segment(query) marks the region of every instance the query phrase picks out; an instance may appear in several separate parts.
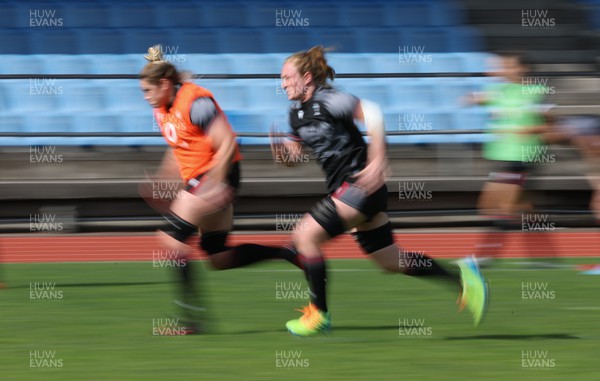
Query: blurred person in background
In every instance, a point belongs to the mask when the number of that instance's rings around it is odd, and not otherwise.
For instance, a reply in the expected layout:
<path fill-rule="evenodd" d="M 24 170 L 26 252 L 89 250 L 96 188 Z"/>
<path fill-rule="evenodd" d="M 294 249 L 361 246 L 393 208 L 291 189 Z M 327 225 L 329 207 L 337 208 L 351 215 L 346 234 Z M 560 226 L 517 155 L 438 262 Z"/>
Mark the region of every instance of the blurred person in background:
<path fill-rule="evenodd" d="M 572 115 L 560 117 L 543 136 L 544 141 L 549 144 L 556 143 L 568 143 L 578 148 L 586 164 L 586 169 L 587 179 L 592 189 L 592 195 L 590 201 L 589 208 L 595 219 L 596 224 L 600 224 L 600 116 L 596 115 Z"/>
<path fill-rule="evenodd" d="M 150 62 L 144 67 L 139 76 L 141 88 L 145 99 L 153 109 L 155 118 L 169 147 L 157 172 L 149 178 L 153 181 L 170 181 L 178 176 L 184 186 L 170 204 L 153 198 L 152 187 L 148 182 L 140 187 L 140 193 L 148 203 L 162 213 L 169 225 L 157 233 L 161 246 L 170 252 L 175 253 L 182 266 L 176 266 L 181 285 L 182 300 L 176 302 L 185 312 L 189 334 L 203 330 L 202 312 L 205 308 L 198 296 L 192 262 L 188 259 L 192 248 L 187 243 L 188 238 L 200 231 L 199 247 L 208 254 L 210 263 L 214 269 L 221 270 L 242 267 L 267 259 L 284 259 L 300 268 L 296 252 L 288 247 L 273 247 L 251 244 L 244 244 L 233 247 L 227 246 L 226 242 L 233 225 L 233 202 L 240 183 L 240 154 L 235 135 L 225 115 L 210 91 L 191 82 L 189 73 L 179 72 L 173 64 L 163 59 L 160 46 L 150 47 L 145 58 Z"/>
<path fill-rule="evenodd" d="M 477 206 L 480 214 L 493 220 L 493 231 L 486 233 L 476 248 L 476 258 L 481 265 L 489 264 L 491 260 L 498 257 L 503 248 L 506 231 L 514 229 L 521 230 L 521 213 L 532 208 L 530 204 L 522 204 L 522 197 L 528 174 L 534 169 L 536 165 L 544 160 L 545 147 L 539 136 L 547 130 L 546 112 L 549 107 L 544 103 L 549 89 L 527 77 L 531 66 L 519 52 L 506 52 L 498 55 L 492 65 L 491 76 L 497 77 L 500 81 L 490 85 L 484 92 L 471 94 L 466 100 L 468 104 L 489 105 L 492 116 L 487 130 L 495 137 L 490 141 L 483 144 L 483 157 L 492 162 L 495 169 L 490 175 L 481 192 Z"/>
<path fill-rule="evenodd" d="M 303 145 L 309 147 L 324 170 L 329 194 L 316 204 L 297 225 L 292 236 L 294 247 L 303 264 L 311 295 L 309 305 L 301 310 L 303 316 L 286 322 L 287 331 L 300 336 L 309 336 L 328 331 L 331 326 L 331 319 L 326 300 L 327 274 L 326 263 L 321 250 L 322 244 L 349 230 L 366 254 L 383 269 L 387 271 L 444 280 L 461 292 L 459 299 L 462 307 L 466 307 L 472 312 L 476 325 L 482 319 L 487 305 L 487 286 L 474 261 L 469 258 L 459 262 L 460 275 L 445 269 L 432 259 L 424 255 L 419 255 L 420 261 L 403 260 L 403 255 L 395 244 L 391 225 L 387 213 L 387 188 L 385 183 L 388 166 L 383 115 L 377 104 L 334 89 L 328 80 L 333 80 L 335 71 L 328 65 L 323 47 L 317 46 L 308 50 L 295 53 L 285 60 L 281 73 L 282 86 L 292 104 L 289 113 L 290 132 L 284 138 L 277 130 L 271 133 L 272 149 L 276 162 L 300 163 L 305 161 L 291 158 L 278 158 L 282 155 L 301 157 Z M 364 122 L 370 141 L 367 145 L 354 121 Z"/>

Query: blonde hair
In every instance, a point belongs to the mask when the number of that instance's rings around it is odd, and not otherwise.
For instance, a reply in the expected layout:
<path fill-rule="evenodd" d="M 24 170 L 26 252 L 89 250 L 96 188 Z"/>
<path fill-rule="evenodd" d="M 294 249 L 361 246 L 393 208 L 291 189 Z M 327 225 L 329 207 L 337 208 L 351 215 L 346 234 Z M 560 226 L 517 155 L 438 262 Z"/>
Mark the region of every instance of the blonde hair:
<path fill-rule="evenodd" d="M 148 54 L 143 57 L 150 62 L 145 65 L 139 75 L 139 79 L 143 79 L 154 85 L 158 84 L 160 79 L 167 79 L 174 84 L 182 84 L 183 82 L 187 82 L 191 80 L 191 73 L 178 71 L 176 67 L 170 62 L 164 59 L 161 47 L 161 45 L 156 45 L 148 48 Z"/>
<path fill-rule="evenodd" d="M 307 72 L 312 74 L 314 84 L 317 86 L 326 85 L 328 79 L 334 80 L 335 74 L 335 70 L 329 66 L 325 57 L 325 49 L 321 45 L 315 46 L 306 51 L 301 51 L 293 54 L 286 59 L 285 62 L 293 62 L 302 76 Z"/>

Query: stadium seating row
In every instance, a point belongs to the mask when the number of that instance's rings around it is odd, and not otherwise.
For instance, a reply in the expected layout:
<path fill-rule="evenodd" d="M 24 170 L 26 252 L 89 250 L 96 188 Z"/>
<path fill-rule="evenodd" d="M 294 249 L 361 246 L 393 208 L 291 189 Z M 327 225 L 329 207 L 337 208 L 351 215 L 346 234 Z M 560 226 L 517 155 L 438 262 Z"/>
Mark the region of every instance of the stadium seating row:
<path fill-rule="evenodd" d="M 333 48 L 336 52 L 359 53 L 394 53 L 402 50 L 409 53 L 420 50 L 427 53 L 471 52 L 483 50 L 483 39 L 478 29 L 467 26 L 443 26 L 441 27 L 369 27 L 353 28 L 339 27 L 281 28 L 276 27 L 182 28 L 55 28 L 51 29 L 19 28 L 0 29 L 0 54 L 111 54 L 144 53 L 148 47 L 159 43 L 165 46 L 165 54 L 189 54 L 198 53 L 213 54 L 236 53 L 287 53 L 302 50 L 315 45 L 322 45 Z"/>
<path fill-rule="evenodd" d="M 445 72 L 482 72 L 486 70 L 491 55 L 487 53 L 430 53 L 416 48 L 399 50 L 394 53 L 349 54 L 341 53 L 328 53 L 328 61 L 337 73 L 422 73 Z M 72 55 L 61 54 L 41 55 L 4 55 L 0 61 L 0 74 L 125 74 L 136 75 L 147 62 L 141 53 L 117 55 L 106 54 Z M 285 59 L 289 54 L 285 53 L 273 54 L 191 54 L 169 53 L 165 51 L 165 58 L 181 69 L 190 71 L 197 74 L 278 74 Z"/>
<path fill-rule="evenodd" d="M 45 136 L 1 137 L 0 146 L 24 145 L 165 145 L 164 139 L 159 136 L 91 136 L 68 137 L 69 133 L 81 134 L 90 133 L 132 133 L 151 134 L 159 131 L 150 111 L 143 113 L 119 113 L 111 112 L 79 114 L 38 112 L 26 114 L 14 114 L 0 113 L 0 133 L 10 133 L 17 132 L 21 134 L 34 133 L 55 134 L 59 136 Z M 487 121 L 487 111 L 479 108 L 467 108 L 457 112 L 440 112 L 426 113 L 426 109 L 421 112 L 391 113 L 385 114 L 387 132 L 414 132 L 414 135 L 388 136 L 388 142 L 395 144 L 412 144 L 458 142 L 481 142 L 489 136 L 478 134 L 443 135 L 429 135 L 428 132 L 438 130 L 472 130 L 485 129 Z M 274 123 L 282 132 L 287 129 L 285 122 L 286 118 L 283 114 L 227 112 L 227 116 L 235 131 L 240 134 L 261 132 L 266 133 Z M 268 144 L 268 137 L 242 137 L 237 140 L 242 144 Z"/>
<path fill-rule="evenodd" d="M 118 134 L 151 134 L 160 132 L 150 110 L 144 113 L 140 112 L 120 113 L 111 111 L 88 113 L 41 112 L 29 113 L 0 113 L 0 133 L 36 134 L 61 133 L 100 135 L 109 133 Z M 431 112 L 425 109 L 417 109 L 385 114 L 387 132 L 423 132 L 445 130 L 476 130 L 485 128 L 487 111 L 479 108 L 465 108 L 454 112 L 444 111 Z M 225 112 L 235 131 L 241 134 L 248 134 L 267 133 L 273 125 L 282 131 L 287 130 L 285 111 L 281 112 L 238 111 L 234 110 Z"/>
<path fill-rule="evenodd" d="M 0 28 L 42 27 L 47 26 L 74 28 L 125 28 L 155 26 L 161 28 L 188 27 L 319 27 L 338 26 L 353 27 L 376 26 L 443 26 L 463 24 L 464 12 L 455 2 L 445 1 L 403 1 L 399 2 L 373 1 L 356 3 L 352 6 L 348 6 L 347 1 L 305 1 L 300 4 L 296 2 L 276 1 L 243 2 L 239 1 L 155 1 L 126 1 L 122 2 L 86 1 L 52 1 L 40 3 L 3 2 L 0 9 L 3 16 L 0 20 Z"/>
<path fill-rule="evenodd" d="M 0 113 L 56 112 L 61 113 L 127 112 L 144 112 L 150 111 L 136 80 L 60 80 L 44 78 L 32 78 L 24 80 L 5 80 L 0 82 Z M 360 97 L 376 101 L 386 111 L 421 109 L 436 111 L 452 110 L 460 106 L 461 97 L 482 87 L 489 79 L 416 78 L 397 79 L 341 79 L 337 81 L 336 87 Z M 224 110 L 251 110 L 270 111 L 287 110 L 289 103 L 278 79 L 228 80 L 212 80 L 197 81 L 210 90 Z"/>

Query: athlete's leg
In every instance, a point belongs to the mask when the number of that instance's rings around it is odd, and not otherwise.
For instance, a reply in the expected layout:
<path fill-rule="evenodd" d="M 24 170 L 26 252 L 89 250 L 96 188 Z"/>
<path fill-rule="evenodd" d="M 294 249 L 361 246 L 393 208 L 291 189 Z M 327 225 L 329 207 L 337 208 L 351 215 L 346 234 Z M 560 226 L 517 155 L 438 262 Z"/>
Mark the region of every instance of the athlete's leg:
<path fill-rule="evenodd" d="M 293 242 L 305 272 L 311 295 L 311 303 L 304 310 L 301 318 L 288 321 L 285 326 L 293 334 L 303 336 L 313 335 L 329 329 L 331 324 L 326 299 L 327 275 L 326 265 L 320 247 L 323 243 L 347 230 L 347 226 L 336 209 L 335 201 L 330 197 L 326 197 L 317 203 L 310 212 L 303 216 L 293 233 Z"/>
<path fill-rule="evenodd" d="M 424 254 L 412 252 L 400 252 L 394 243 L 391 226 L 385 210 L 387 193 L 385 186 L 380 191 L 366 197 L 361 197 L 360 192 L 350 191 L 341 193 L 340 199 L 336 200 L 336 205 L 341 217 L 350 224 L 356 224 L 354 236 L 365 251 L 383 268 L 389 271 L 398 272 L 413 276 L 426 276 L 446 281 L 461 291 L 461 307 L 465 306 L 473 313 L 475 324 L 479 323 L 485 312 L 487 305 L 487 286 L 476 265 L 468 258 L 458 263 L 461 270 L 461 276 L 446 270 L 435 261 Z M 351 205 L 357 205 L 356 209 Z M 369 216 L 369 220 L 364 219 Z"/>
<path fill-rule="evenodd" d="M 226 241 L 233 226 L 233 208 L 230 204 L 230 206 L 215 213 L 203 217 L 199 223 L 199 227 L 201 232 L 200 242 L 200 248 L 208 254 L 211 265 L 215 270 L 222 270 L 243 267 L 262 261 L 274 259 L 284 259 L 298 267 L 301 267 L 295 250 L 291 245 L 282 247 L 265 246 L 256 244 L 243 244 L 232 247 L 228 246 Z"/>
<path fill-rule="evenodd" d="M 506 232 L 518 226 L 518 221 L 515 216 L 519 208 L 519 202 L 523 189 L 520 183 L 506 183 L 494 181 L 485 183 L 478 201 L 478 209 L 479 213 L 492 219 L 492 229 L 484 233 L 482 238 L 475 248 L 476 256 L 481 259 L 486 260 L 484 258 L 491 259 L 499 257 L 504 245 L 506 238 Z"/>
<path fill-rule="evenodd" d="M 169 227 L 159 231 L 157 235 L 162 247 L 177 255 L 180 266 L 173 268 L 176 272 L 180 289 L 180 297 L 175 301 L 182 309 L 186 326 L 191 327 L 192 332 L 204 329 L 206 317 L 204 300 L 200 297 L 201 291 L 198 286 L 198 280 L 199 270 L 190 257 L 191 248 L 187 243 L 188 239 L 197 232 L 197 225 L 201 219 L 203 211 L 196 209 L 195 204 L 199 199 L 186 190 L 181 190 L 171 205 L 170 214 L 165 216 Z"/>
<path fill-rule="evenodd" d="M 390 221 L 386 213 L 380 212 L 370 220 L 361 223 L 357 225 L 353 235 L 361 247 L 369 256 L 373 260 L 383 269 L 387 271 L 402 273 L 406 275 L 426 277 L 443 280 L 460 289 L 461 284 L 460 277 L 457 273 L 446 270 L 436 261 L 425 254 L 426 253 L 405 251 L 399 249 L 394 242 Z"/>
<path fill-rule="evenodd" d="M 326 264 L 320 248 L 321 244 L 325 242 L 331 238 L 325 229 L 317 222 L 313 216 L 307 213 L 303 216 L 292 235 L 293 243 L 305 274 L 311 293 L 311 302 L 321 311 L 327 312 L 326 291 Z"/>

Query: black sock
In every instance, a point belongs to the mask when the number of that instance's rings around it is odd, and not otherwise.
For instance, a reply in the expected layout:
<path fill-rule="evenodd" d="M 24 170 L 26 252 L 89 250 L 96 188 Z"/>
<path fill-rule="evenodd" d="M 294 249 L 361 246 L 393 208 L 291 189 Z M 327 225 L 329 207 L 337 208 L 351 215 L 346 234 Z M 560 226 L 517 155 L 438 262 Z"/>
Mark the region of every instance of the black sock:
<path fill-rule="evenodd" d="M 431 258 L 421 253 L 416 253 L 414 258 L 419 258 L 417 259 L 404 261 L 407 266 L 404 270 L 405 274 L 410 276 L 427 277 L 433 277 L 451 282 L 456 285 L 457 284 L 461 287 L 460 277 L 457 273 L 448 271 Z"/>
<path fill-rule="evenodd" d="M 323 257 L 317 257 L 315 258 L 303 258 L 304 268 L 311 294 L 311 302 L 320 310 L 327 313 L 326 294 L 326 265 Z"/>
<path fill-rule="evenodd" d="M 181 299 L 178 304 L 181 309 L 181 324 L 193 330 L 198 331 L 204 330 L 207 321 L 206 302 L 204 295 L 204 291 L 201 291 L 198 284 L 198 277 L 196 272 L 197 266 L 189 257 L 182 258 L 181 265 L 176 268 L 177 276 L 179 278 Z"/>
<path fill-rule="evenodd" d="M 177 267 L 178 276 L 179 276 L 182 289 L 181 289 L 183 297 L 183 302 L 192 304 L 191 302 L 194 300 L 197 293 L 195 281 L 195 277 L 193 271 L 194 266 L 192 265 L 192 261 L 187 257 L 182 259 L 181 266 Z"/>
<path fill-rule="evenodd" d="M 241 244 L 230 249 L 232 268 L 242 267 L 262 261 L 273 259 L 283 259 L 293 264 L 297 267 L 302 268 L 298 255 L 293 246 L 275 247 L 252 244 Z"/>

